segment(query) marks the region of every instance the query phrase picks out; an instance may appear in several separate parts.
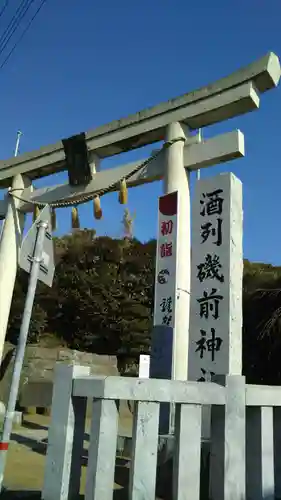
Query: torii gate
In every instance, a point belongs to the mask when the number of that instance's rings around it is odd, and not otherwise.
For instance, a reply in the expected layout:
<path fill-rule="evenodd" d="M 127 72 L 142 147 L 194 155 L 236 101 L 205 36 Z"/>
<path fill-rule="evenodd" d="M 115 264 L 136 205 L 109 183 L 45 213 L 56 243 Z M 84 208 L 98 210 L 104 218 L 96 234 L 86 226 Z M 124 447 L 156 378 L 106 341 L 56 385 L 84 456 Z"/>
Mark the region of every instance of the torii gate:
<path fill-rule="evenodd" d="M 281 74 L 278 57 L 272 52 L 264 57 L 242 69 L 212 84 L 164 103 L 92 130 L 82 136 L 37 150 L 0 163 L 0 188 L 9 188 L 10 192 L 0 204 L 0 218 L 5 220 L 0 243 L 0 356 L 1 360 L 14 287 L 25 214 L 34 210 L 34 203 L 42 206 L 47 203 L 56 206 L 75 205 L 93 198 L 97 194 L 118 190 L 120 182 L 125 179 L 129 187 L 163 179 L 165 194 L 177 190 L 179 194 L 179 219 L 177 288 L 188 292 L 180 295 L 177 305 L 177 315 L 175 323 L 176 348 L 173 353 L 174 377 L 183 380 L 187 379 L 187 364 L 190 290 L 190 252 L 185 250 L 190 247 L 190 197 L 189 178 L 192 171 L 244 156 L 244 136 L 239 130 L 205 141 L 198 135 L 192 137 L 189 132 L 259 108 L 259 94 L 277 86 Z M 166 145 L 150 162 L 136 162 L 108 170 L 101 170 L 101 159 L 163 140 Z M 32 180 L 68 169 L 70 183 L 32 191 Z M 82 163 L 74 158 L 77 151 Z"/>

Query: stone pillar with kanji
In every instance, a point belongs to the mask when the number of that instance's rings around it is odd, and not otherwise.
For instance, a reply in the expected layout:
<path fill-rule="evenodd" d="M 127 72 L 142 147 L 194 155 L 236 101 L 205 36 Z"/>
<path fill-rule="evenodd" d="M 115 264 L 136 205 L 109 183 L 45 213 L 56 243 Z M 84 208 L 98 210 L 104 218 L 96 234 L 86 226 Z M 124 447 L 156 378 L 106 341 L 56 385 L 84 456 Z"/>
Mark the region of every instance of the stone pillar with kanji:
<path fill-rule="evenodd" d="M 242 182 L 230 172 L 215 176 L 199 180 L 196 184 L 192 210 L 192 254 L 191 277 L 191 299 L 189 344 L 188 379 L 202 382 L 211 381 L 213 375 L 242 374 L 242 285 L 243 265 L 242 242 L 243 221 L 242 200 Z"/>

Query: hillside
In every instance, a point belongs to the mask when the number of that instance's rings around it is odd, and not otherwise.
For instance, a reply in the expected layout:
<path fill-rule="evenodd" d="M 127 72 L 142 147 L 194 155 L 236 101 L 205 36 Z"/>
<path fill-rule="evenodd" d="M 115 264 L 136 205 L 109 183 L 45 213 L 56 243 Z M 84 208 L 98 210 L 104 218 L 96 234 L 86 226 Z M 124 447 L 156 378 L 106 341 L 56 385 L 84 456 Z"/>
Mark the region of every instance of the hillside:
<path fill-rule="evenodd" d="M 56 254 L 56 271 L 53 288 L 49 289 L 40 283 L 38 287 L 29 338 L 29 342 L 45 345 L 61 345 L 74 349 L 103 354 L 116 355 L 125 362 L 149 351 L 152 322 L 154 286 L 155 240 L 143 244 L 135 239 L 113 239 L 106 237 L 95 238 L 95 232 L 84 230 L 55 240 Z M 281 384 L 281 366 L 279 361 L 281 353 L 281 268 L 261 263 L 251 263 L 245 259 L 244 266 L 243 370 L 249 382 L 277 383 Z M 16 343 L 23 309 L 23 304 L 27 283 L 27 274 L 19 272 L 13 300 L 7 340 Z"/>

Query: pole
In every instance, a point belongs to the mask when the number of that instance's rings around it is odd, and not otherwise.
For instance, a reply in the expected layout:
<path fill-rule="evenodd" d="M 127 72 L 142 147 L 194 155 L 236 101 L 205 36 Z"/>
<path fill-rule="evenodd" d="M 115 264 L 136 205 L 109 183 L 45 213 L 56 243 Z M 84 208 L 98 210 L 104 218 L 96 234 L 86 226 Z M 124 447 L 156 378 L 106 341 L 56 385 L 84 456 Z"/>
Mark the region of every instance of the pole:
<path fill-rule="evenodd" d="M 14 154 L 15 158 L 18 154 L 19 150 L 20 139 L 22 135 L 22 132 L 20 131 L 17 132 L 17 137 L 15 149 Z"/>
<path fill-rule="evenodd" d="M 7 454 L 13 422 L 13 418 L 17 399 L 21 373 L 24 359 L 25 350 L 29 329 L 35 295 L 42 256 L 45 234 L 48 226 L 47 222 L 40 221 L 38 224 L 38 229 L 37 238 L 35 244 L 35 248 L 28 288 L 24 309 L 22 322 L 21 326 L 16 354 L 9 398 L 5 416 L 2 437 L 0 444 L 0 494 L 2 492 L 5 467 Z"/>
<path fill-rule="evenodd" d="M 199 143 L 201 142 L 202 138 L 202 131 L 200 128 L 198 131 Z M 196 178 L 198 182 L 200 179 L 200 170 L 199 168 L 196 172 Z"/>
<path fill-rule="evenodd" d="M 15 158 L 18 155 L 19 149 L 20 140 L 22 133 L 23 132 L 19 131 L 17 133 L 17 137 L 15 149 L 14 154 Z M 1 239 L 4 226 L 4 222 L 2 222 L 0 234 L 0 241 Z"/>

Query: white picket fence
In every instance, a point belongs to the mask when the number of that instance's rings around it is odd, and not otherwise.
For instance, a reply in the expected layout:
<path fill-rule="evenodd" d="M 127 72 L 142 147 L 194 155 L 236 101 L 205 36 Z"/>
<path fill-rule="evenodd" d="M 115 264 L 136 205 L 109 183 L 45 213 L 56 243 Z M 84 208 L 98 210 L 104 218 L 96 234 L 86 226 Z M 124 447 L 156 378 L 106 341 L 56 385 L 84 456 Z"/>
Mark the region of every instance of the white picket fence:
<path fill-rule="evenodd" d="M 93 406 L 87 469 L 85 500 L 112 500 L 118 428 L 118 400 L 132 400 L 136 402 L 134 417 L 129 489 L 129 500 L 155 500 L 159 410 L 160 403 L 174 403 L 176 408 L 175 425 L 175 447 L 173 477 L 173 500 L 199 500 L 200 492 L 201 416 L 202 405 L 212 405 L 212 415 L 210 469 L 210 499 L 215 500 L 272 500 L 281 496 L 281 387 L 246 385 L 243 376 L 230 376 L 222 378 L 219 383 L 182 382 L 178 381 L 119 377 L 98 377 L 90 376 L 88 367 L 57 365 L 56 370 L 43 491 L 41 496 L 45 500 L 70 500 L 76 498 L 80 488 L 81 463 L 83 451 L 87 398 L 91 398 Z"/>

